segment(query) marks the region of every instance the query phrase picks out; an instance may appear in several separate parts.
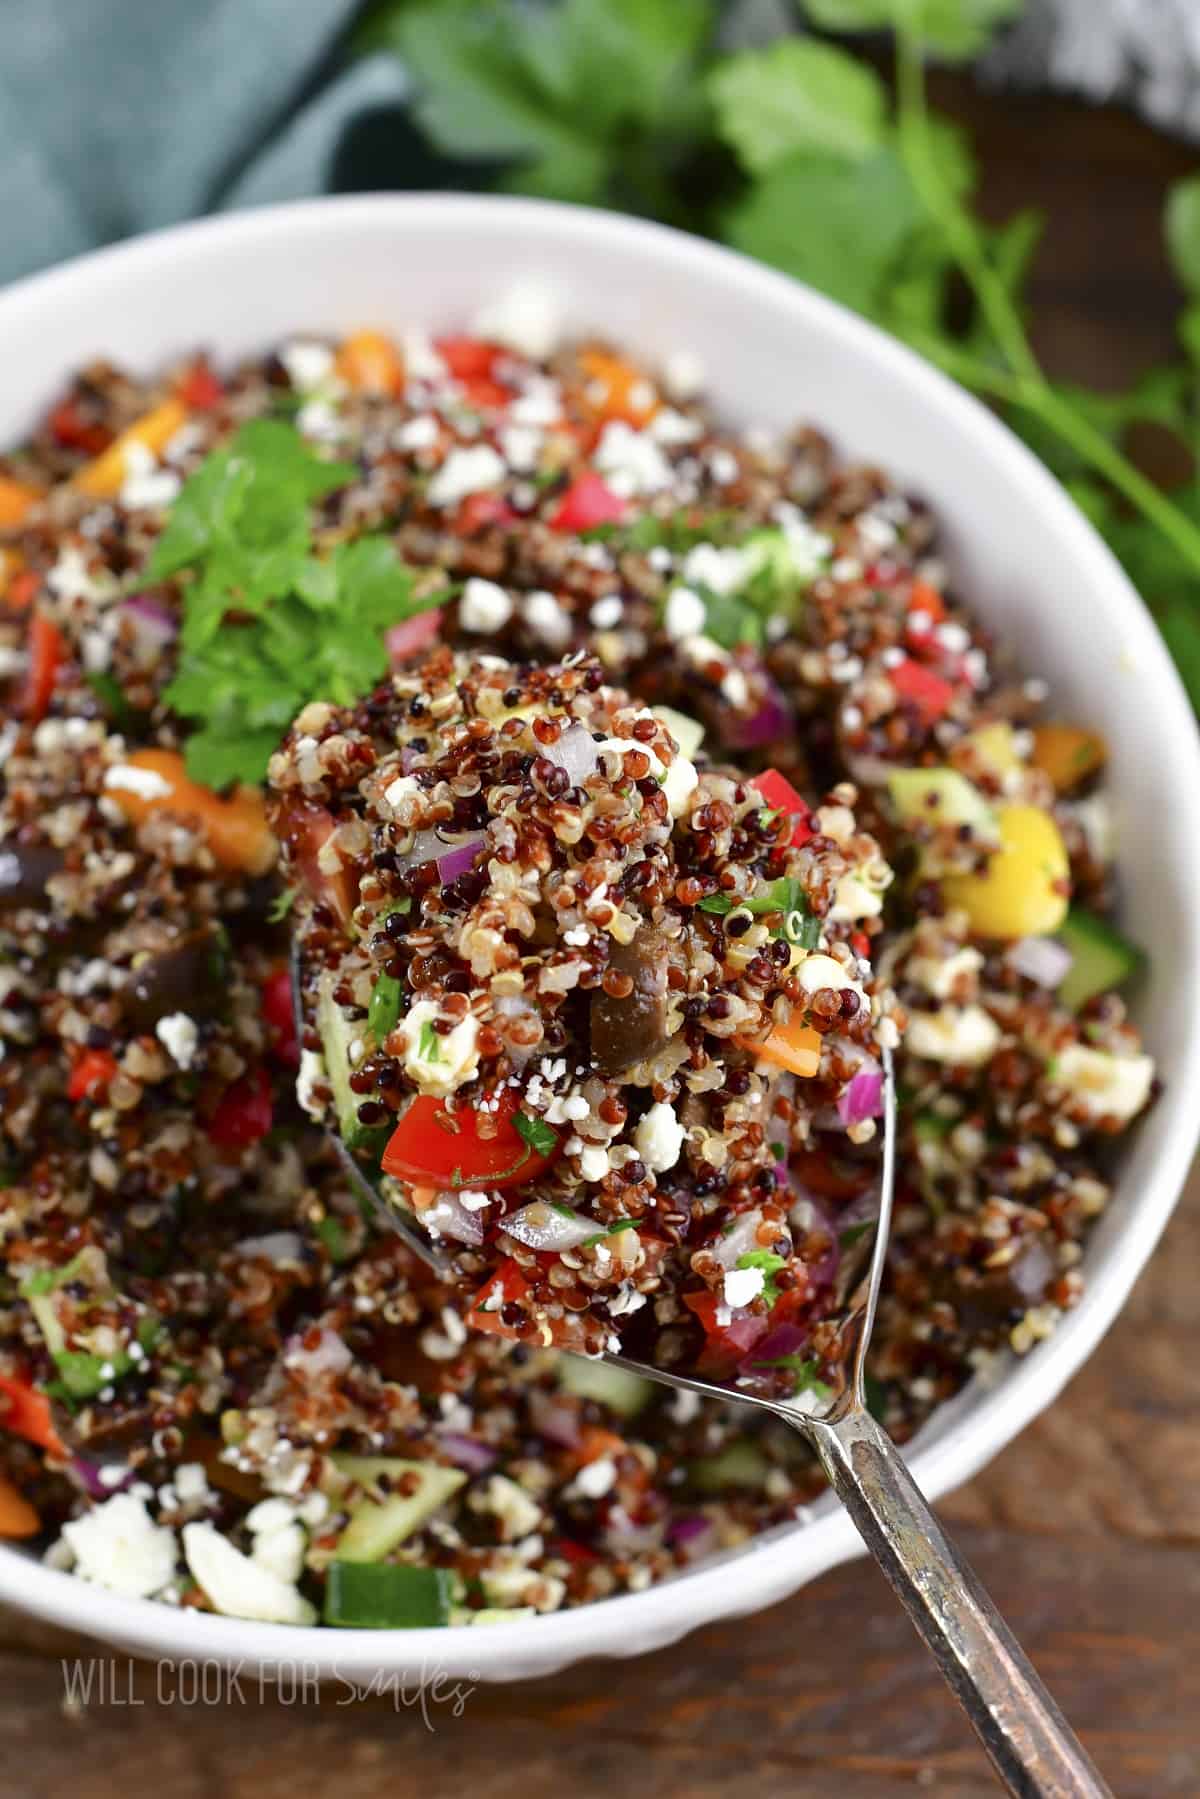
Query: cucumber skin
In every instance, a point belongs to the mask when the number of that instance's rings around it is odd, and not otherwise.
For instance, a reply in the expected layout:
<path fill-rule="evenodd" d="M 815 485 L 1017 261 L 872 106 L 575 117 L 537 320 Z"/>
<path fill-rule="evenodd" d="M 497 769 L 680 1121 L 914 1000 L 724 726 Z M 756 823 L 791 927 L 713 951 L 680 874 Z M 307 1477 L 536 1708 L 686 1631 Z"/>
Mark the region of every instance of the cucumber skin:
<path fill-rule="evenodd" d="M 397 1629 L 445 1627 L 451 1619 L 452 1576 L 447 1570 L 401 1565 L 377 1567 L 362 1563 L 334 1561 L 327 1571 L 323 1618 L 324 1624 L 342 1628 Z M 396 1614 L 402 1607 L 405 1614 L 401 1620 Z"/>
<path fill-rule="evenodd" d="M 331 1458 L 338 1471 L 349 1479 L 365 1483 L 385 1474 L 393 1478 L 416 1473 L 422 1484 L 413 1495 L 389 1494 L 381 1503 L 366 1497 L 358 1501 L 336 1545 L 336 1560 L 352 1563 L 376 1563 L 412 1534 L 466 1483 L 466 1473 L 439 1464 L 381 1457 L 361 1457 L 337 1454 Z"/>
<path fill-rule="evenodd" d="M 1145 953 L 1106 921 L 1081 909 L 1072 909 L 1055 937 L 1072 952 L 1073 964 L 1056 991 L 1059 1003 L 1076 1012 L 1093 997 L 1112 990 L 1141 970 L 1146 960 Z"/>

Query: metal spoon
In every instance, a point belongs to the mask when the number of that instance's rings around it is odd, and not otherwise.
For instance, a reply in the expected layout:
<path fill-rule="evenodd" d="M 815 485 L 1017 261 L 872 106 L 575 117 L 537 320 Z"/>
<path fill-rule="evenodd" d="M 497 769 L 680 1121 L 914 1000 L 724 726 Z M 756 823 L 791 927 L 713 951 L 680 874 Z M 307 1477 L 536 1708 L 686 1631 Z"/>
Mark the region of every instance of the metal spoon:
<path fill-rule="evenodd" d="M 1110 1799 L 1112 1794 L 978 1580 L 917 1488 L 898 1449 L 866 1409 L 863 1374 L 886 1260 L 895 1173 L 896 1108 L 891 1054 L 884 1050 L 884 1124 L 879 1213 L 869 1268 L 853 1295 L 845 1335 L 851 1345 L 846 1386 L 824 1415 L 805 1414 L 787 1403 L 611 1353 L 601 1359 L 663 1385 L 686 1389 L 724 1403 L 740 1403 L 766 1410 L 809 1440 L 832 1486 L 957 1697 L 1006 1787 L 1026 1799 Z M 417 1255 L 444 1280 L 450 1276 L 450 1265 L 411 1218 L 388 1199 L 382 1180 L 373 1179 L 335 1131 L 329 1134 L 356 1190 Z M 293 987 L 299 1025 L 303 1023 L 298 952 L 293 957 Z"/>

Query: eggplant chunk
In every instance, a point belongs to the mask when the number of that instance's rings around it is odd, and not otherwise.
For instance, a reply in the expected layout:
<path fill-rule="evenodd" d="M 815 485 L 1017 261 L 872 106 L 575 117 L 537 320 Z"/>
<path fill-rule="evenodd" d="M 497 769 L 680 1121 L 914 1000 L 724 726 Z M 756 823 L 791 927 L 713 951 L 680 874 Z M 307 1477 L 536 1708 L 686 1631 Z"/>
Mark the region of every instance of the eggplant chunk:
<path fill-rule="evenodd" d="M 590 1046 L 594 1063 L 600 1073 L 613 1076 L 656 1053 L 667 1041 L 667 993 L 668 943 L 652 925 L 642 924 L 628 946 L 613 942 L 608 967 L 633 980 L 632 992 L 617 999 L 600 987 L 593 993 L 590 1009 Z"/>

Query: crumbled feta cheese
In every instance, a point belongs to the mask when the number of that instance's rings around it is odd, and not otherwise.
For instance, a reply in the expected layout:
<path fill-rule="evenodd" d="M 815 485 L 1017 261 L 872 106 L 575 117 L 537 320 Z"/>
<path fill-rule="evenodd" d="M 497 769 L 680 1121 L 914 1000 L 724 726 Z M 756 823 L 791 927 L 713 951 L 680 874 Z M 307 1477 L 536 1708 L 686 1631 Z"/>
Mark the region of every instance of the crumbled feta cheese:
<path fill-rule="evenodd" d="M 518 424 L 509 424 L 499 433 L 499 445 L 501 453 L 511 469 L 519 473 L 528 473 L 536 468 L 543 441 L 543 433 L 537 427 Z"/>
<path fill-rule="evenodd" d="M 296 340 L 285 345 L 280 352 L 280 359 L 288 375 L 291 386 L 301 392 L 308 392 L 318 388 L 332 376 L 334 368 L 334 355 L 328 346 L 314 341 Z"/>
<path fill-rule="evenodd" d="M 880 914 L 882 910 L 884 888 L 868 884 L 855 874 L 848 874 L 841 877 L 836 890 L 835 901 L 828 915 L 831 922 L 853 922 Z"/>
<path fill-rule="evenodd" d="M 292 1583 L 237 1550 L 210 1522 L 198 1521 L 185 1525 L 182 1534 L 185 1558 L 192 1575 L 218 1613 L 228 1616 L 281 1624 L 308 1625 L 316 1622 L 316 1611 Z"/>
<path fill-rule="evenodd" d="M 306 1533 L 300 1523 L 290 1519 L 282 1528 L 258 1534 L 252 1546 L 251 1555 L 254 1564 L 293 1588 L 303 1570 L 307 1539 Z"/>
<path fill-rule="evenodd" d="M 194 1059 L 198 1043 L 198 1030 L 193 1018 L 181 1011 L 160 1017 L 155 1028 L 155 1034 L 179 1067 L 185 1071 L 190 1068 Z"/>
<path fill-rule="evenodd" d="M 436 350 L 429 335 L 421 329 L 410 329 L 404 332 L 401 342 L 402 358 L 407 380 L 437 382 L 445 380 L 449 374 L 447 366 Z"/>
<path fill-rule="evenodd" d="M 478 1067 L 479 1054 L 477 1044 L 479 1024 L 474 1014 L 468 1014 L 447 1035 L 438 1035 L 429 1028 L 439 1016 L 438 1004 L 430 1001 L 417 1001 L 401 1021 L 405 1042 L 404 1067 L 407 1074 L 423 1092 L 441 1097 L 447 1095 L 474 1077 Z"/>
<path fill-rule="evenodd" d="M 705 586 L 720 594 L 730 594 L 738 590 L 745 582 L 750 572 L 749 560 L 744 552 L 734 547 L 721 548 L 709 543 L 699 543 L 689 551 L 684 561 L 682 570 L 685 580 Z"/>
<path fill-rule="evenodd" d="M 564 317 L 561 299 L 547 283 L 526 281 L 515 284 L 499 294 L 476 314 L 472 327 L 474 334 L 505 347 L 533 361 L 543 361 L 554 353 L 561 339 Z"/>
<path fill-rule="evenodd" d="M 685 444 L 694 441 L 703 435 L 703 426 L 701 422 L 669 407 L 662 407 L 654 416 L 648 427 L 650 434 L 658 443 L 668 446 Z"/>
<path fill-rule="evenodd" d="M 200 1463 L 185 1463 L 178 1467 L 174 1476 L 174 1485 L 178 1499 L 183 1504 L 205 1504 L 215 1498 L 208 1483 L 205 1466 Z"/>
<path fill-rule="evenodd" d="M 943 958 L 916 956 L 909 960 L 904 969 L 905 976 L 935 997 L 941 999 L 951 998 L 962 979 L 976 975 L 983 965 L 984 958 L 981 952 L 968 944 L 950 956 Z"/>
<path fill-rule="evenodd" d="M 124 476 L 118 497 L 122 507 L 131 510 L 162 510 L 171 505 L 180 492 L 182 481 L 177 471 L 162 467 L 153 452 L 146 445 L 131 439 L 123 446 L 122 453 Z"/>
<path fill-rule="evenodd" d="M 318 442 L 333 443 L 339 441 L 344 434 L 344 426 L 336 408 L 326 396 L 318 396 L 306 402 L 296 415 L 295 424 L 301 434 Z"/>
<path fill-rule="evenodd" d="M 651 435 L 635 430 L 623 420 L 607 422 L 594 456 L 596 470 L 604 475 L 612 492 L 626 498 L 663 490 L 671 484 L 674 472 Z"/>
<path fill-rule="evenodd" d="M 728 485 L 736 481 L 740 474 L 740 466 L 735 456 L 726 448 L 719 448 L 712 451 L 708 458 L 708 466 L 712 480 L 719 485 Z"/>
<path fill-rule="evenodd" d="M 286 1500 L 274 1496 L 261 1501 L 250 1510 L 243 1521 L 252 1535 L 269 1534 L 283 1530 L 292 1522 L 295 1514 L 292 1505 Z"/>
<path fill-rule="evenodd" d="M 1106 794 L 1101 792 L 1072 804 L 1070 809 L 1083 832 L 1090 856 L 1103 867 L 1111 866 L 1115 855 L 1116 835 L 1111 804 Z"/>
<path fill-rule="evenodd" d="M 1001 1029 L 982 1007 L 973 1004 L 960 1007 L 944 1004 L 937 1012 L 912 1014 L 904 1039 L 905 1046 L 916 1056 L 952 1065 L 977 1066 L 987 1061 L 995 1051 L 1001 1039 Z"/>
<path fill-rule="evenodd" d="M 76 1558 L 75 1572 L 83 1578 L 128 1597 L 150 1597 L 166 1585 L 174 1575 L 177 1562 L 177 1545 L 173 1531 L 152 1521 L 143 1498 L 132 1493 L 120 1493 L 63 1526 L 62 1535 Z"/>
<path fill-rule="evenodd" d="M 111 589 L 112 577 L 103 571 L 93 575 L 89 570 L 85 555 L 76 545 L 67 544 L 46 576 L 47 585 L 56 597 L 67 601 L 79 598 L 95 602 L 103 600 Z"/>
<path fill-rule="evenodd" d="M 836 959 L 823 953 L 814 953 L 806 956 L 796 967 L 796 977 L 805 993 L 812 994 L 825 989 L 836 991 L 854 991 L 864 1003 L 866 999 L 865 990 Z"/>
<path fill-rule="evenodd" d="M 1116 1055 L 1081 1045 L 1073 1045 L 1061 1052 L 1051 1070 L 1050 1078 L 1061 1087 L 1093 1118 L 1114 1117 L 1122 1121 L 1130 1120 L 1147 1104 L 1154 1076 L 1154 1061 L 1149 1055 Z"/>
<path fill-rule="evenodd" d="M 428 503 L 439 508 L 452 506 L 474 493 L 492 489 L 502 484 L 507 472 L 505 462 L 495 449 L 487 445 L 453 448 L 430 482 L 427 494 Z"/>
<path fill-rule="evenodd" d="M 400 775 L 384 789 L 383 797 L 386 803 L 394 809 L 398 808 L 404 800 L 420 796 L 422 792 L 420 785 L 412 775 Z"/>
<path fill-rule="evenodd" d="M 549 428 L 558 422 L 562 414 L 561 390 L 557 381 L 539 374 L 531 377 L 518 397 L 509 405 L 508 416 L 512 423 Z"/>
<path fill-rule="evenodd" d="M 615 1462 L 611 1456 L 600 1456 L 585 1464 L 579 1471 L 568 1490 L 571 1494 L 594 1500 L 600 1499 L 609 1493 L 616 1483 L 617 1471 Z"/>
<path fill-rule="evenodd" d="M 149 801 L 170 796 L 173 791 L 171 784 L 161 775 L 154 770 L 129 764 L 117 764 L 107 769 L 104 780 L 104 789 L 129 791 L 141 799 Z"/>
<path fill-rule="evenodd" d="M 612 594 L 603 597 L 594 603 L 590 610 L 589 617 L 591 624 L 598 629 L 609 630 L 619 624 L 623 611 L 623 603 L 619 595 Z"/>
<path fill-rule="evenodd" d="M 418 414 L 404 422 L 393 434 L 392 442 L 396 448 L 404 450 L 421 450 L 433 447 L 438 442 L 440 427 L 437 418 L 431 414 Z"/>
<path fill-rule="evenodd" d="M 699 785 L 699 776 L 694 764 L 686 757 L 677 754 L 667 770 L 662 786 L 672 818 L 682 817 L 687 810 L 689 801 Z"/>
<path fill-rule="evenodd" d="M 686 350 L 676 350 L 667 357 L 662 370 L 662 380 L 665 391 L 676 401 L 686 401 L 695 397 L 703 390 L 706 377 L 704 365 L 698 355 Z"/>
<path fill-rule="evenodd" d="M 503 1540 L 512 1541 L 527 1535 L 538 1528 L 542 1520 L 542 1509 L 517 1482 L 502 1474 L 493 1474 L 479 1495 L 474 1509 L 490 1511 L 501 1522 Z"/>
<path fill-rule="evenodd" d="M 485 1191 L 469 1189 L 462 1189 L 458 1195 L 458 1200 L 463 1209 L 469 1212 L 474 1212 L 482 1209 L 489 1203 L 488 1195 Z"/>
<path fill-rule="evenodd" d="M 499 631 L 511 618 L 513 610 L 512 600 L 504 588 L 493 582 L 479 577 L 471 577 L 466 581 L 460 603 L 459 621 L 463 629 L 485 635 Z"/>
<path fill-rule="evenodd" d="M 736 1268 L 725 1272 L 723 1287 L 725 1304 L 733 1308 L 747 1306 L 762 1292 L 765 1282 L 764 1272 L 761 1268 L 751 1267 L 743 1269 Z"/>
<path fill-rule="evenodd" d="M 610 1172 L 610 1159 L 607 1151 L 603 1146 L 586 1144 L 580 1153 L 580 1172 L 583 1179 L 587 1181 L 598 1182 L 603 1180 Z"/>
<path fill-rule="evenodd" d="M 571 625 L 569 616 L 552 593 L 542 590 L 536 590 L 527 595 L 522 605 L 522 616 L 536 636 L 552 650 L 564 649 L 571 637 Z"/>
<path fill-rule="evenodd" d="M 323 1107 L 316 1097 L 315 1090 L 317 1086 L 327 1084 L 328 1076 L 324 1059 L 320 1053 L 303 1048 L 296 1084 L 297 1103 L 310 1117 L 319 1118 L 323 1115 Z"/>
<path fill-rule="evenodd" d="M 664 611 L 663 622 L 667 634 L 676 641 L 696 637 L 703 632 L 707 619 L 706 607 L 702 599 L 690 587 L 678 586 L 672 589 L 668 597 Z"/>
<path fill-rule="evenodd" d="M 657 1102 L 651 1107 L 637 1126 L 634 1139 L 638 1154 L 649 1170 L 655 1173 L 665 1172 L 675 1165 L 681 1152 L 685 1136 L 684 1129 L 672 1107 L 665 1102 Z"/>

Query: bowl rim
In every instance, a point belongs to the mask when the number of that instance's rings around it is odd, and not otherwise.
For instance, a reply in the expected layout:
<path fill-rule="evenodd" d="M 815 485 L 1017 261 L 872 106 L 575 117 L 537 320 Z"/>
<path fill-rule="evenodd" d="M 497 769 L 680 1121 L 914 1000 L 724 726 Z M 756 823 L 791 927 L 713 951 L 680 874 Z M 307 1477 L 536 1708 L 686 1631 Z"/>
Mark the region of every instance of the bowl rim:
<path fill-rule="evenodd" d="M 260 240 L 265 251 L 295 235 L 331 238 L 375 225 L 391 230 L 441 219 L 466 231 L 504 214 L 507 231 L 558 241 L 604 240 L 639 279 L 639 263 L 671 263 L 681 279 L 735 274 L 749 312 L 758 301 L 791 308 L 798 330 L 810 326 L 824 337 L 831 354 L 847 353 L 871 363 L 884 387 L 903 390 L 969 435 L 1032 509 L 1049 516 L 1074 557 L 1079 584 L 1120 616 L 1143 680 L 1153 684 L 1160 734 L 1190 765 L 1183 821 L 1193 842 L 1200 841 L 1200 740 L 1181 682 L 1146 609 L 1109 549 L 1044 466 L 986 407 L 905 346 L 832 300 L 738 253 L 661 225 L 605 211 L 517 197 L 429 193 L 382 193 L 312 199 L 199 219 L 86 254 L 0 290 L 0 329 L 79 286 L 95 285 L 102 297 L 174 254 L 191 263 Z M 495 1681 L 553 1670 L 581 1656 L 620 1656 L 654 1648 L 708 1622 L 748 1613 L 794 1590 L 805 1581 L 863 1552 L 848 1515 L 822 1503 L 812 1518 L 778 1528 L 740 1549 L 640 1593 L 624 1593 L 575 1610 L 473 1630 L 370 1631 L 281 1626 L 192 1612 L 114 1594 L 0 1545 L 0 1601 L 67 1628 L 120 1643 L 135 1653 L 316 1669 L 324 1679 L 367 1673 L 384 1665 Z M 909 1456 L 914 1475 L 932 1500 L 968 1479 L 1056 1397 L 1112 1324 L 1171 1214 L 1200 1134 L 1200 1113 L 1190 1114 L 1187 1097 L 1200 1083 L 1199 1031 L 1191 1037 L 1168 1089 L 1169 1126 L 1151 1179 L 1139 1199 L 1136 1235 L 1048 1340 L 1018 1363 L 930 1443 L 917 1438 Z M 1191 863 L 1177 874 L 1200 908 L 1200 867 Z M 1200 1013 L 1200 967 L 1182 970 L 1195 1013 Z"/>

